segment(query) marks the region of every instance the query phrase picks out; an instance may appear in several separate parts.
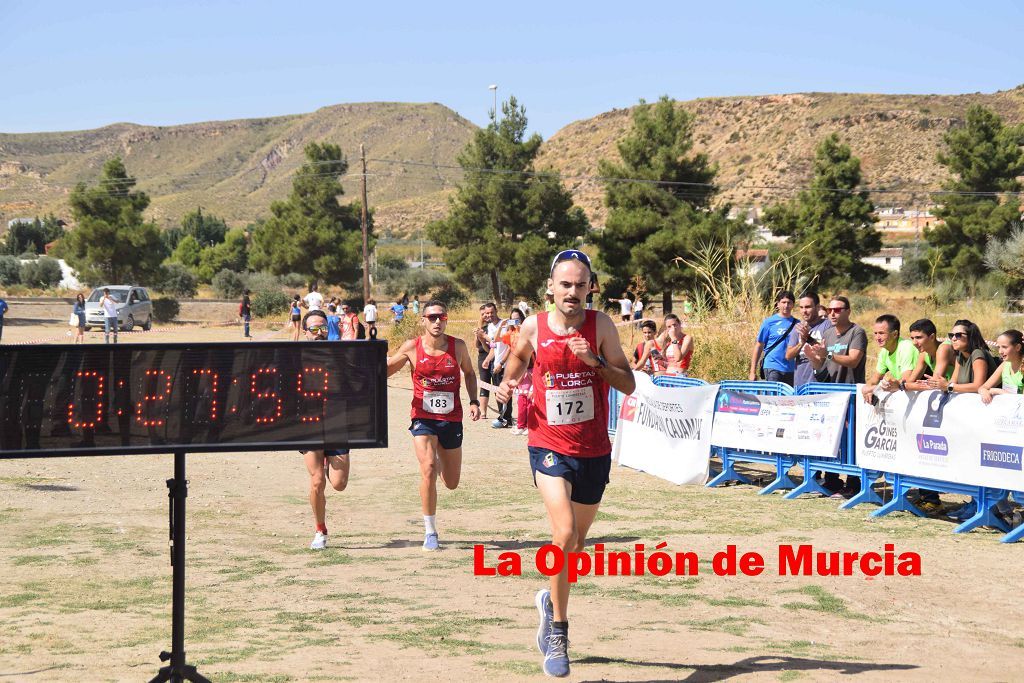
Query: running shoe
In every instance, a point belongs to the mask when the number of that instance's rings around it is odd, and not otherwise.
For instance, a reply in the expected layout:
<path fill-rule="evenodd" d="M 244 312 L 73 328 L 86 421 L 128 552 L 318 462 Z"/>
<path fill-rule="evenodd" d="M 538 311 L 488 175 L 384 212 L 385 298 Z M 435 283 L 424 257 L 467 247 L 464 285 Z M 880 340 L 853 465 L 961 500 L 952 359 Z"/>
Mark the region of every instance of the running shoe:
<path fill-rule="evenodd" d="M 918 500 L 915 504 L 918 509 L 928 515 L 934 515 L 941 514 L 943 510 L 943 507 L 941 503 L 930 499 L 924 499 L 922 500 Z"/>
<path fill-rule="evenodd" d="M 543 669 L 546 675 L 554 677 L 567 677 L 570 672 L 570 665 L 568 655 L 568 637 L 566 631 L 557 631 L 553 629 L 548 637 Z"/>
<path fill-rule="evenodd" d="M 509 425 L 500 419 L 496 419 L 491 424 L 492 428 L 497 429 L 503 429 L 508 427 Z"/>
<path fill-rule="evenodd" d="M 976 502 L 973 498 L 972 500 L 963 505 L 959 508 L 949 513 L 947 516 L 956 521 L 965 521 L 974 516 L 977 512 L 977 506 Z"/>
<path fill-rule="evenodd" d="M 535 602 L 539 615 L 539 624 L 537 632 L 537 646 L 540 653 L 546 655 L 547 640 L 551 630 L 551 623 L 553 619 L 553 608 L 550 591 L 546 588 L 538 591 L 535 597 Z"/>
<path fill-rule="evenodd" d="M 324 550 L 327 546 L 327 536 L 324 532 L 317 531 L 311 544 L 310 545 L 310 549 L 315 550 Z"/>
<path fill-rule="evenodd" d="M 439 541 L 437 533 L 426 534 L 422 549 L 425 551 L 437 551 L 439 548 Z"/>

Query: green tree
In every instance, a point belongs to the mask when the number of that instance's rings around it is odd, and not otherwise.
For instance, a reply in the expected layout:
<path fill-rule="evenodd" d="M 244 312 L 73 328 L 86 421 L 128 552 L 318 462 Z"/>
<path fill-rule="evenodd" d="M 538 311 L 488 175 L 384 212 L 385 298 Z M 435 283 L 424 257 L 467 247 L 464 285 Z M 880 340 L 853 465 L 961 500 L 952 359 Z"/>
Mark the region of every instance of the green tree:
<path fill-rule="evenodd" d="M 210 215 L 203 215 L 201 207 L 195 211 L 185 215 L 181 223 L 181 230 L 182 236 L 192 236 L 204 248 L 217 245 L 223 242 L 228 231 L 226 223 L 220 218 Z"/>
<path fill-rule="evenodd" d="M 59 239 L 64 235 L 63 222 L 51 214 L 41 220 L 37 217 L 31 221 L 20 221 L 13 224 L 6 234 L 1 252 L 13 255 L 20 255 L 26 253 L 44 254 L 46 245 Z"/>
<path fill-rule="evenodd" d="M 189 235 L 181 238 L 177 245 L 169 257 L 169 261 L 181 264 L 190 268 L 194 268 L 199 265 L 200 257 L 203 250 L 198 241 L 193 236 Z"/>
<path fill-rule="evenodd" d="M 62 254 L 87 282 L 96 283 L 149 282 L 158 279 L 161 273 L 160 267 L 167 253 L 156 224 L 143 220 L 143 213 L 150 201 L 146 193 L 133 190 L 136 180 L 128 175 L 121 159 L 115 157 L 104 164 L 100 179 L 94 188 L 79 182 L 72 192 L 69 200 L 76 225 L 61 242 Z"/>
<path fill-rule="evenodd" d="M 337 145 L 310 143 L 305 148 L 306 162 L 296 173 L 291 194 L 287 200 L 271 203 L 271 218 L 255 227 L 249 261 L 254 269 L 265 270 L 281 275 L 293 272 L 342 284 L 354 284 L 362 278 L 362 239 L 360 225 L 361 203 L 340 204 L 337 198 L 343 194 L 339 178 L 346 173 L 348 165 Z M 374 243 L 371 214 L 368 221 L 371 250 Z"/>
<path fill-rule="evenodd" d="M 599 172 L 605 179 L 605 202 L 609 209 L 605 229 L 597 234 L 603 268 L 612 278 L 605 288 L 609 294 L 622 289 L 636 274 L 644 277 L 648 291 L 662 293 L 664 311 L 671 311 L 672 291 L 692 286 L 698 275 L 676 257 L 688 258 L 700 245 L 723 242 L 730 230 L 740 230 L 727 217 L 728 207 L 712 210 L 709 203 L 717 190 L 713 183 L 717 170 L 704 153 L 693 153 L 693 116 L 664 95 L 655 105 L 641 100 L 633 113 L 633 128 L 617 145 L 622 162 L 599 161 Z"/>
<path fill-rule="evenodd" d="M 1022 188 L 1016 178 L 1024 173 L 1024 126 L 1004 126 L 1000 117 L 986 108 L 976 105 L 968 108 L 965 126 L 949 130 L 943 137 L 946 149 L 938 154 L 938 161 L 949 170 L 953 177 L 944 184 L 944 189 L 960 194 L 946 194 L 939 197 L 942 206 L 935 213 L 943 222 L 926 231 L 925 238 L 938 254 L 939 272 L 944 275 L 979 277 L 986 272 L 984 257 L 986 246 L 991 239 L 1006 240 L 1011 234 L 1013 222 L 1020 219 L 1020 203 L 1016 196 L 1002 194 L 1017 192 Z"/>
<path fill-rule="evenodd" d="M 811 186 L 792 200 L 769 207 L 765 212 L 764 223 L 774 234 L 787 236 L 816 277 L 818 286 L 832 289 L 865 284 L 885 273 L 879 268 L 863 263 L 860 258 L 876 253 L 881 248 L 881 237 L 874 225 L 874 209 L 867 192 L 857 190 L 861 183 L 860 159 L 851 154 L 849 146 L 842 143 L 834 132 L 820 142 L 816 149 Z"/>
<path fill-rule="evenodd" d="M 241 228 L 235 228 L 227 232 L 223 242 L 214 246 L 203 249 L 199 256 L 199 262 L 195 272 L 202 282 L 209 283 L 218 272 L 225 269 L 241 272 L 245 270 L 248 258 L 248 245 L 245 231 Z M 183 242 L 190 238 L 186 237 Z"/>
<path fill-rule="evenodd" d="M 445 261 L 459 283 L 471 289 L 481 273 L 489 278 L 493 299 L 511 302 L 515 295 L 535 296 L 546 279 L 550 260 L 556 251 L 570 246 L 587 231 L 589 224 L 582 210 L 573 206 L 572 197 L 554 173 L 535 173 L 534 164 L 542 140 L 537 133 L 526 139 L 527 119 L 524 108 L 512 97 L 502 105 L 503 118 L 478 131 L 457 158 L 465 176 L 449 203 L 448 217 L 426 225 L 427 236 L 446 250 Z"/>

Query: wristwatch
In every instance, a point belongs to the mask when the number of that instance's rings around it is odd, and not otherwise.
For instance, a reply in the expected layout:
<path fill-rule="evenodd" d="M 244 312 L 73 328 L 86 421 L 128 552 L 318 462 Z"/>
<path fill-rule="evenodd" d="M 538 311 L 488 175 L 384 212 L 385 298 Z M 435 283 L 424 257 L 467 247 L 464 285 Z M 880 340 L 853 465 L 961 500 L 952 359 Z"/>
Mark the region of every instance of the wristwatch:
<path fill-rule="evenodd" d="M 469 405 L 479 407 L 480 403 L 478 399 L 473 399 L 469 401 Z"/>
<path fill-rule="evenodd" d="M 834 354 L 832 350 L 831 351 L 830 349 L 826 355 L 826 360 L 830 361 L 833 360 Z"/>
<path fill-rule="evenodd" d="M 947 385 L 946 392 L 944 393 L 950 394 L 954 393 L 954 383 L 950 383 Z"/>
<path fill-rule="evenodd" d="M 598 355 L 597 358 L 598 364 L 597 368 L 604 369 L 608 367 L 606 359 L 602 355 Z"/>

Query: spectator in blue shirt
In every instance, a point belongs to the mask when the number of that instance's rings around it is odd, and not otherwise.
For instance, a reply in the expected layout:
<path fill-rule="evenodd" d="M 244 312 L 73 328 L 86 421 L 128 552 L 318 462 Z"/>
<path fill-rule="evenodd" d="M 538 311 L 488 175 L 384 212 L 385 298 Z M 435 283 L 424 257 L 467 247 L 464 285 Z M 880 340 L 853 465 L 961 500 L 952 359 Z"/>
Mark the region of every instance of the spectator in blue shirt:
<path fill-rule="evenodd" d="M 402 304 L 400 300 L 396 300 L 394 304 L 391 307 L 395 317 L 395 323 L 398 323 L 402 321 L 404 317 L 405 309 L 404 305 Z"/>
<path fill-rule="evenodd" d="M 328 332 L 327 337 L 327 341 L 337 340 L 341 340 L 341 334 L 340 327 L 341 319 L 337 312 L 337 308 L 335 304 L 332 303 L 328 305 L 328 314 L 326 318 Z"/>
<path fill-rule="evenodd" d="M 8 309 L 8 305 L 4 299 L 0 298 L 0 339 L 2 339 L 3 326 L 4 316 Z"/>
<path fill-rule="evenodd" d="M 759 378 L 793 385 L 795 364 L 793 360 L 787 359 L 786 355 L 788 338 L 797 322 L 792 313 L 795 301 L 795 295 L 789 291 L 782 291 L 776 299 L 777 314 L 771 316 L 763 321 L 759 330 L 756 343 L 752 353 L 748 380 L 755 381 Z"/>

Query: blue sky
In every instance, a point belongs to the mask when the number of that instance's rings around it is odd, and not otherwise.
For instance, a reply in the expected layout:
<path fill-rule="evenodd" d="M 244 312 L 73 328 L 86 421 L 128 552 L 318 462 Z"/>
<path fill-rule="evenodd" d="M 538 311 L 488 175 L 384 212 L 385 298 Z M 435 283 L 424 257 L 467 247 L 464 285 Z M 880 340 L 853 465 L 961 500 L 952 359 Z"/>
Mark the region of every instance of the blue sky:
<path fill-rule="evenodd" d="M 991 92 L 1024 83 L 1024 50 L 1018 49 L 1024 21 L 1024 3 L 881 2 L 821 3 L 718 2 L 572 3 L 547 2 L 401 3 L 375 2 L 60 2 L 0 0 L 0 133 L 84 129 L 122 121 L 163 125 L 210 120 L 300 113 L 343 102 L 380 101 L 440 102 L 480 125 L 486 122 L 492 99 L 488 84 L 497 84 L 499 100 L 513 93 L 526 106 L 531 128 L 547 138 L 567 123 L 665 94 L 682 101 L 698 97 L 812 91 L 899 93 Z"/>

